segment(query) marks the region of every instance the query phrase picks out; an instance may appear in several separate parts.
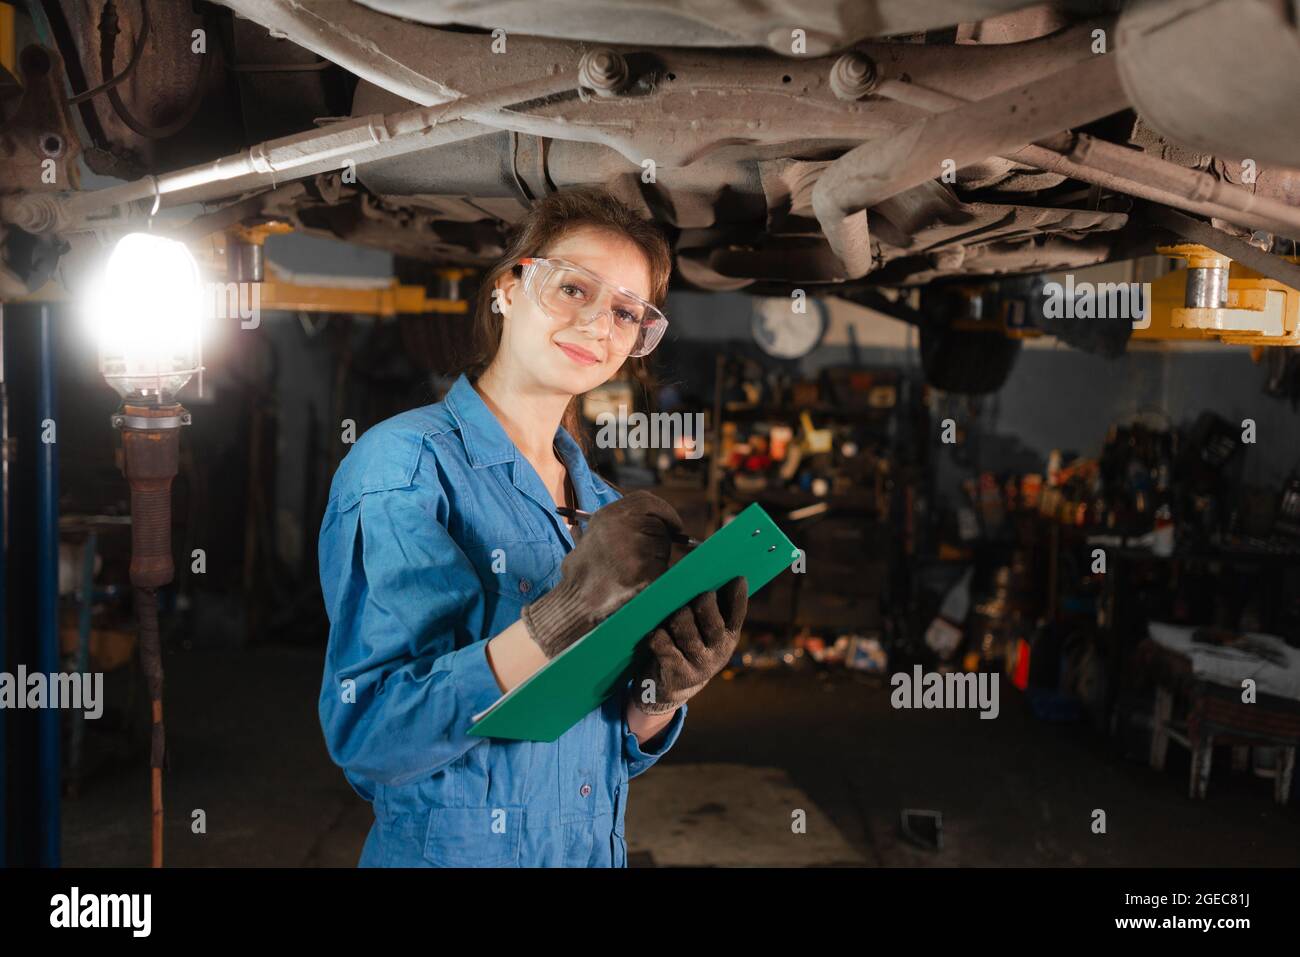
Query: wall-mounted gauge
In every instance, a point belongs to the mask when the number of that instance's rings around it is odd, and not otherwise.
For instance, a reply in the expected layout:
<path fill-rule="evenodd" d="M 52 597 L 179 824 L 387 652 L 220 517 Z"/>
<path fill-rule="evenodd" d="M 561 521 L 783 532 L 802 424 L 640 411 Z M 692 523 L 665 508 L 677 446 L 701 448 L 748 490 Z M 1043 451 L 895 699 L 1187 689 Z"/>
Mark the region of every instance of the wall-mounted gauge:
<path fill-rule="evenodd" d="M 751 318 L 751 329 L 754 340 L 766 354 L 783 359 L 799 359 L 808 354 L 820 344 L 828 327 L 828 309 L 819 299 L 805 298 L 797 301 L 791 297 L 754 297 Z"/>

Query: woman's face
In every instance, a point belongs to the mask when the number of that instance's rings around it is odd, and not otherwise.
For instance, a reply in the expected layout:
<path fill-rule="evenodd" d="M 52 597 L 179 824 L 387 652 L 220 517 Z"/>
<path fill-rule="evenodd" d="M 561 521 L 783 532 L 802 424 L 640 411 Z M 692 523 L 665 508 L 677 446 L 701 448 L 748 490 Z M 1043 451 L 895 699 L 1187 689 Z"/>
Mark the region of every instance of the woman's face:
<path fill-rule="evenodd" d="M 572 395 L 586 392 L 610 380 L 627 358 L 611 346 L 612 317 L 604 313 L 585 325 L 551 320 L 524 291 L 522 281 L 511 272 L 497 280 L 498 298 L 504 319 L 499 359 L 505 359 L 517 369 L 526 369 L 538 383 Z M 637 245 L 621 235 L 589 226 L 571 231 L 541 254 L 541 258 L 563 259 L 581 266 L 650 301 L 651 279 L 648 261 Z"/>

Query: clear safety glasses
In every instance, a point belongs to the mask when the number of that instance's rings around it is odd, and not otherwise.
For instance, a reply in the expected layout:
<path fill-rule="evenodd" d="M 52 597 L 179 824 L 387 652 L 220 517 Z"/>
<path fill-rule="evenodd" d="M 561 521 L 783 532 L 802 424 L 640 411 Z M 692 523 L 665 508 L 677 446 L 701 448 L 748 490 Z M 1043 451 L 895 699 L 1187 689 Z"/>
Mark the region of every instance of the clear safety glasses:
<path fill-rule="evenodd" d="M 634 358 L 650 354 L 662 338 L 668 323 L 666 316 L 651 303 L 582 267 L 564 260 L 529 257 L 520 260 L 524 290 L 537 305 L 554 321 L 586 325 L 605 312 L 610 316 L 610 346 L 616 354 Z"/>

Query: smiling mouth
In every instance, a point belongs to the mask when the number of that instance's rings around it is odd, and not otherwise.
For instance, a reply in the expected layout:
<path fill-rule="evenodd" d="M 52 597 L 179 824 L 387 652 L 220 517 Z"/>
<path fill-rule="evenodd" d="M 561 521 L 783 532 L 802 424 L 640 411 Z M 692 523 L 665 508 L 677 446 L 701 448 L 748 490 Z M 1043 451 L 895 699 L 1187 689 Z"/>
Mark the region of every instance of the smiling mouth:
<path fill-rule="evenodd" d="M 598 357 L 586 350 L 578 346 L 567 343 L 556 343 L 560 348 L 577 361 L 587 364 L 594 364 L 599 361 Z"/>

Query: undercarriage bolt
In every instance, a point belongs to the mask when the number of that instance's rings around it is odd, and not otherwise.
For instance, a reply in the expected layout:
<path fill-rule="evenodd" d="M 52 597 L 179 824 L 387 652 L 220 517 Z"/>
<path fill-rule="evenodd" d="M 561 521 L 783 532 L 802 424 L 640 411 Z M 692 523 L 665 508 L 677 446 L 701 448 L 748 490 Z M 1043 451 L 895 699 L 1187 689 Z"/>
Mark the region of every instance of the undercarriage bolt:
<path fill-rule="evenodd" d="M 46 132 L 41 135 L 39 141 L 42 150 L 47 157 L 54 158 L 58 158 L 64 153 L 64 142 L 62 137 L 58 133 L 52 132 Z"/>
<path fill-rule="evenodd" d="M 603 48 L 586 52 L 579 63 L 579 82 L 581 86 L 591 89 L 602 95 L 611 95 L 617 92 L 627 84 L 631 72 L 625 58 L 613 50 Z"/>
<path fill-rule="evenodd" d="M 831 88 L 837 97 L 844 100 L 856 100 L 867 94 L 875 86 L 877 79 L 877 71 L 873 61 L 862 53 L 850 52 L 838 58 L 831 70 L 830 79 Z"/>

